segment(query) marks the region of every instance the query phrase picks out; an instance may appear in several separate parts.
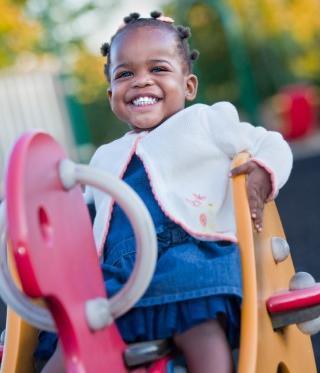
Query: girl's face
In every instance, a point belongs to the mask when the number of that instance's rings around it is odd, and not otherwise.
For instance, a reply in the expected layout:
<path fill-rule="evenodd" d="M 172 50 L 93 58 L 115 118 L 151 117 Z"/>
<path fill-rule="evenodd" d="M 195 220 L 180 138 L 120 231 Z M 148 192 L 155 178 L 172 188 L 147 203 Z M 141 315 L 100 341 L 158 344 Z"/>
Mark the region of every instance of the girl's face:
<path fill-rule="evenodd" d="M 151 27 L 140 27 L 126 31 L 114 40 L 111 50 L 110 79 L 110 88 L 108 92 L 112 110 L 119 119 L 129 124 L 137 130 L 146 130 L 154 128 L 171 116 L 185 107 L 185 100 L 192 100 L 196 97 L 197 85 L 197 80 L 196 76 L 187 72 L 186 64 L 179 53 L 176 40 L 173 34 L 165 30 Z"/>

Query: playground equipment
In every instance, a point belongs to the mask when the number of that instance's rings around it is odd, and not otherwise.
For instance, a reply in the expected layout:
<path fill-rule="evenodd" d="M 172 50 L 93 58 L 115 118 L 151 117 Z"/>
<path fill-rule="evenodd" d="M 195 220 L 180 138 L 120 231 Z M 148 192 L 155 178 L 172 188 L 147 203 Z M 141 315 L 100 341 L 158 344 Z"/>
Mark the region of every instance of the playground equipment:
<path fill-rule="evenodd" d="M 70 372 L 134 372 L 165 373 L 174 371 L 168 341 L 153 341 L 127 346 L 122 340 L 113 321 L 117 317 L 128 310 L 140 297 L 148 285 L 154 268 L 156 256 L 156 244 L 152 221 L 143 204 L 133 191 L 118 180 L 104 173 L 68 161 L 65 154 L 52 137 L 43 133 L 24 134 L 15 145 L 9 161 L 6 182 L 6 203 L 1 206 L 0 223 L 1 236 L 7 230 L 11 250 L 23 292 L 18 292 L 10 279 L 5 250 L 1 253 L 1 292 L 6 302 L 32 324 L 50 330 L 57 328 L 64 353 L 66 370 Z M 320 300 L 320 286 L 307 274 L 295 274 L 288 246 L 274 202 L 266 204 L 264 215 L 264 228 L 262 233 L 253 233 L 251 219 L 246 195 L 245 176 L 236 176 L 233 181 L 235 211 L 243 274 L 243 294 L 241 339 L 237 372 L 242 373 L 284 373 L 317 372 L 310 337 L 298 330 L 296 322 L 304 333 L 312 333 L 319 330 Z M 106 300 L 103 281 L 94 245 L 89 217 L 78 182 L 91 184 L 111 194 L 126 212 L 133 227 L 137 243 L 137 266 L 122 291 L 113 298 Z M 24 347 L 36 336 L 32 328 L 23 331 L 24 321 L 9 310 L 1 372 L 33 372 L 31 352 Z M 50 312 L 29 302 L 29 298 L 44 298 Z M 242 153 L 234 160 L 234 166 L 246 161 L 248 156 Z M 22 371 L 17 364 L 21 361 L 27 362 Z"/>
<path fill-rule="evenodd" d="M 274 127 L 274 124 L 277 123 L 277 129 L 288 141 L 300 140 L 313 134 L 318 124 L 319 116 L 319 92 L 315 86 L 304 84 L 295 84 L 291 85 L 285 86 L 271 99 L 271 104 L 268 109 L 272 111 L 275 114 L 274 123 L 267 123 L 268 126 Z"/>

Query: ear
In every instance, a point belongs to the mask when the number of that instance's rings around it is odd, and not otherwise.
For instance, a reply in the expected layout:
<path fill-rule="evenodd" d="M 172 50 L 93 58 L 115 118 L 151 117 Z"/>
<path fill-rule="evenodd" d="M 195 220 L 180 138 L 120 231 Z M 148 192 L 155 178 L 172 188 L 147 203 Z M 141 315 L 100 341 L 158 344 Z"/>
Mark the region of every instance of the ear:
<path fill-rule="evenodd" d="M 111 101 L 112 97 L 112 92 L 111 88 L 108 88 L 107 91 L 107 93 L 109 101 Z"/>
<path fill-rule="evenodd" d="M 197 76 L 193 74 L 189 74 L 186 78 L 185 91 L 185 96 L 186 100 L 191 101 L 195 98 L 197 94 L 198 84 L 198 80 Z"/>

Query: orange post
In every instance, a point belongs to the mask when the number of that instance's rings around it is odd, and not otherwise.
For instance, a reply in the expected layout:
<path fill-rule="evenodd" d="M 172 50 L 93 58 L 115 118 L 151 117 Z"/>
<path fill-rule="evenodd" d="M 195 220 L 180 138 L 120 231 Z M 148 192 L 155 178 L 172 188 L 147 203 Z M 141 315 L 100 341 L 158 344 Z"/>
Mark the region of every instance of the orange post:
<path fill-rule="evenodd" d="M 28 324 L 18 315 L 11 309 L 7 308 L 5 339 L 4 351 L 1 366 L 1 373 L 35 373 L 35 368 L 33 354 L 35 350 L 37 342 L 38 330 L 32 326 Z M 10 255 L 10 250 L 8 250 L 8 256 L 9 264 L 12 276 L 18 287 L 19 285 L 19 281 L 17 272 L 11 255 Z"/>
<path fill-rule="evenodd" d="M 233 190 L 235 217 L 237 226 L 237 235 L 241 256 L 243 283 L 243 297 L 241 317 L 241 335 L 240 340 L 241 345 L 239 354 L 238 369 L 238 373 L 254 373 L 256 370 L 257 346 L 257 340 L 258 336 L 257 329 L 258 325 L 257 314 L 257 287 L 254 244 L 252 232 L 252 226 L 249 206 L 247 200 L 245 175 L 240 175 L 233 178 Z M 232 167 L 236 167 L 248 160 L 249 156 L 245 153 L 241 153 L 235 159 Z"/>
<path fill-rule="evenodd" d="M 241 255 L 243 278 L 243 300 L 241 320 L 241 333 L 238 369 L 238 373 L 299 373 L 304 372 L 313 373 L 317 372 L 311 341 L 310 337 L 301 333 L 296 325 L 290 325 L 278 331 L 273 330 L 271 320 L 266 307 L 266 300 L 272 295 L 282 290 L 288 290 L 289 282 L 295 271 L 290 255 L 277 264 L 272 253 L 272 237 L 286 238 L 283 229 L 274 201 L 267 203 L 264 210 L 263 229 L 260 233 L 253 232 L 248 202 L 246 193 L 245 176 L 241 175 L 233 178 L 234 209 L 237 227 L 237 233 Z M 234 159 L 233 168 L 248 160 L 248 154 L 241 153 Z"/>

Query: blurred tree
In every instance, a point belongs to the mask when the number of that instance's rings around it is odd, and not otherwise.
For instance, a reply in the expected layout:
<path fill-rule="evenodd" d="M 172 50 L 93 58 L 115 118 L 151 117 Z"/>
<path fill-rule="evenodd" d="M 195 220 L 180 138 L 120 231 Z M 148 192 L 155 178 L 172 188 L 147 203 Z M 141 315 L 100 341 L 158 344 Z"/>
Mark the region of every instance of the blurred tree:
<path fill-rule="evenodd" d="M 315 82 L 319 82 L 320 64 L 320 0 L 261 0 L 257 1 L 247 0 L 229 0 L 231 6 L 235 9 L 241 20 L 246 38 L 251 46 L 251 51 L 255 54 L 255 58 L 267 73 L 267 78 L 270 78 L 274 86 L 280 86 L 286 83 L 302 79 L 310 80 Z M 249 24 L 250 28 L 245 26 Z"/>
<path fill-rule="evenodd" d="M 67 102 L 73 125 L 75 135 L 78 145 L 90 141 L 97 145 L 113 137 L 113 127 L 110 131 L 105 119 L 111 116 L 106 105 L 105 96 L 107 86 L 103 74 L 104 59 L 97 54 L 91 52 L 87 46 L 86 41 L 89 35 L 98 29 L 104 27 L 111 9 L 115 4 L 120 3 L 115 0 L 84 0 L 78 1 L 70 0 L 59 2 L 52 0 L 27 0 L 27 13 L 39 21 L 43 28 L 42 37 L 38 44 L 37 53 L 55 55 L 59 61 L 62 79 L 68 93 Z"/>
<path fill-rule="evenodd" d="M 79 1 L 71 0 L 60 2 L 53 0 L 0 0 L 0 68 L 14 65 L 17 61 L 24 65 L 30 61 L 33 68 L 47 62 L 55 68 L 59 68 L 64 86 L 67 93 L 66 102 L 72 122 L 77 144 L 86 144 L 89 140 L 98 145 L 121 134 L 126 130 L 126 126 L 115 120 L 106 101 L 106 94 L 107 84 L 103 74 L 103 67 L 105 60 L 97 53 L 91 52 L 85 43 L 88 36 L 100 28 L 104 28 L 106 23 L 111 15 L 110 9 L 121 2 L 114 0 L 83 0 Z M 115 125 L 109 125 L 116 121 Z"/>
<path fill-rule="evenodd" d="M 192 45 L 199 49 L 201 54 L 200 59 L 196 65 L 196 72 L 200 78 L 200 82 L 198 99 L 203 102 L 211 103 L 215 101 L 228 100 L 234 102 L 237 106 L 241 106 L 253 122 L 256 122 L 257 116 L 258 97 L 254 81 L 250 67 L 250 64 L 239 21 L 231 8 L 224 1 L 210 0 L 197 1 L 191 0 L 187 1 L 177 0 L 173 0 L 166 8 L 166 12 L 168 12 L 175 18 L 176 22 L 190 25 L 192 29 Z"/>
<path fill-rule="evenodd" d="M 201 56 L 196 68 L 201 80 L 199 100 L 209 102 L 224 99 L 228 99 L 241 106 L 249 115 L 251 120 L 254 116 L 254 111 L 248 100 L 257 105 L 260 100 L 273 94 L 283 85 L 301 80 L 307 80 L 320 83 L 319 79 L 320 65 L 320 4 L 319 0 L 182 0 L 172 0 L 166 7 L 166 13 L 170 14 L 178 22 L 189 24 L 192 28 L 193 35 L 191 40 L 193 45 L 200 50 Z"/>
<path fill-rule="evenodd" d="M 88 72 L 85 68 L 81 69 L 82 74 L 91 74 L 92 70 L 89 66 L 93 62 L 95 66 L 98 60 L 98 56 L 90 52 L 86 44 L 87 37 L 105 24 L 109 9 L 117 2 L 114 0 L 107 1 L 97 0 L 82 0 L 77 2 L 73 0 L 58 2 L 54 0 L 28 0 L 26 3 L 26 11 L 30 18 L 36 19 L 42 26 L 43 32 L 37 46 L 37 52 L 42 55 L 46 53 L 55 55 L 60 61 L 62 70 L 66 74 L 73 72 L 74 68 L 78 69 L 77 77 L 79 77 L 79 63 L 83 63 L 89 68 Z M 78 88 L 85 83 L 90 81 L 87 77 L 74 84 L 76 86 L 70 85 L 71 88 Z M 82 93 L 85 90 L 81 88 Z"/>
<path fill-rule="evenodd" d="M 79 99 L 84 109 L 84 113 L 87 119 L 92 141 L 97 146 L 122 135 L 128 129 L 127 125 L 119 121 L 112 113 L 108 103 L 107 92 L 108 85 L 103 72 L 105 62 L 105 58 L 101 56 L 95 55 L 84 50 L 77 58 L 74 65 L 73 76 L 77 86 L 76 90 L 78 99 Z"/>
<path fill-rule="evenodd" d="M 104 70 L 105 58 L 101 56 L 91 53 L 87 49 L 83 49 L 77 56 L 74 62 L 73 69 L 73 75 L 75 79 L 77 87 L 76 88 L 77 96 L 79 97 L 80 101 L 86 104 L 89 104 L 98 100 L 104 100 L 106 97 L 107 86 L 106 81 L 103 70 Z"/>
<path fill-rule="evenodd" d="M 39 39 L 41 29 L 39 25 L 36 21 L 30 21 L 25 15 L 23 11 L 23 7 L 26 1 L 22 0 L 8 1 L 10 0 L 0 0 L 0 12 L 1 16 L 0 29 L 0 68 L 6 67 L 11 65 L 16 61 L 18 56 L 25 52 L 30 52 L 33 48 Z"/>

